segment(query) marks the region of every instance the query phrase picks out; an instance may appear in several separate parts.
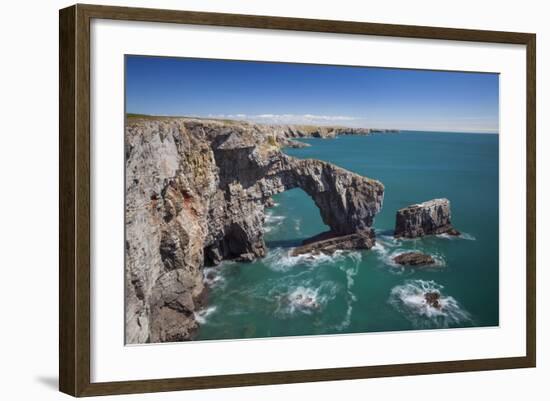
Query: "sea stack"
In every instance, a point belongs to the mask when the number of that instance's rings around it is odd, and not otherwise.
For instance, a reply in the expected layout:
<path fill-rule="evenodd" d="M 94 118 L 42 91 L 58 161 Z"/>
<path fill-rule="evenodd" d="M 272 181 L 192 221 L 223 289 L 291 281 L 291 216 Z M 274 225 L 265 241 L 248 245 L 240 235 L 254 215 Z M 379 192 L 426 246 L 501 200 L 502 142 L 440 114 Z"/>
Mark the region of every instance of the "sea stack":
<path fill-rule="evenodd" d="M 394 236 L 398 238 L 402 237 L 407 238 L 415 238 L 427 235 L 446 234 L 454 236 L 460 235 L 460 232 L 451 225 L 451 218 L 450 201 L 444 198 L 427 201 L 419 204 L 411 205 L 397 211 Z"/>

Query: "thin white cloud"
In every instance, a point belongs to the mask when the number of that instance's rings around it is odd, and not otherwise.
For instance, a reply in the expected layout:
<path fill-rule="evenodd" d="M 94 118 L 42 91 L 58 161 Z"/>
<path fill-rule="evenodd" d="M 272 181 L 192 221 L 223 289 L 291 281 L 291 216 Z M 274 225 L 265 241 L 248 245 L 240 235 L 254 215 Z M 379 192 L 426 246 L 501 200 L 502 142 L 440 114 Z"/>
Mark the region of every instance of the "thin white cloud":
<path fill-rule="evenodd" d="M 391 119 L 381 119 L 373 116 L 367 117 L 365 116 L 361 117 L 337 115 L 293 114 L 272 114 L 268 113 L 251 115 L 239 113 L 240 114 L 209 114 L 207 118 L 242 120 L 262 124 L 276 124 L 331 125 L 338 125 L 351 127 L 372 128 L 428 131 L 455 132 L 498 133 L 498 122 L 495 124 L 492 119 L 481 117 L 472 117 L 468 116 L 451 118 L 447 119 L 434 117 L 428 121 L 419 121 L 415 119 L 403 119 L 399 120 Z"/>
<path fill-rule="evenodd" d="M 234 119 L 246 120 L 253 122 L 268 124 L 329 124 L 358 121 L 358 117 L 335 115 L 296 114 L 259 114 L 255 115 L 239 114 L 223 114 L 215 115 L 211 114 L 207 117 L 213 118 Z"/>

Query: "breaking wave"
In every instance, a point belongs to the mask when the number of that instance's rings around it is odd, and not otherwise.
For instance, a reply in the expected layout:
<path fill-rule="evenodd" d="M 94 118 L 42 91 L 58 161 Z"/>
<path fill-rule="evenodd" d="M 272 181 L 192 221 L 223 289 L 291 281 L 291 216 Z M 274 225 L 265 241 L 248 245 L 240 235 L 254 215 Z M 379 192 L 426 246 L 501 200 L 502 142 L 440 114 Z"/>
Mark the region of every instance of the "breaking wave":
<path fill-rule="evenodd" d="M 402 240 L 387 236 L 381 236 L 381 240 L 378 240 L 372 249 L 377 255 L 379 261 L 391 268 L 391 272 L 398 274 L 401 274 L 407 272 L 411 272 L 411 268 L 408 266 L 401 265 L 395 262 L 394 258 L 406 252 L 423 252 L 422 249 L 416 248 L 405 248 L 401 246 L 404 245 Z M 430 265 L 422 266 L 423 269 L 437 268 L 446 267 L 446 262 L 445 257 L 439 253 L 431 251 L 425 253 L 429 253 L 436 262 Z M 412 240 L 404 240 L 408 242 Z"/>
<path fill-rule="evenodd" d="M 229 262 L 225 262 L 220 265 L 215 267 L 205 267 L 203 270 L 203 281 L 208 287 L 213 288 L 223 286 L 225 283 L 225 277 L 221 274 L 221 270 L 223 266 L 229 264 Z"/>
<path fill-rule="evenodd" d="M 300 233 L 301 229 L 301 219 L 294 219 L 294 230 L 298 233 Z"/>
<path fill-rule="evenodd" d="M 280 317 L 286 317 L 298 313 L 311 314 L 322 310 L 330 300 L 336 296 L 336 287 L 334 283 L 326 282 L 317 287 L 297 286 L 288 289 L 288 292 L 276 296 L 277 304 L 277 308 L 275 314 Z"/>
<path fill-rule="evenodd" d="M 200 324 L 204 324 L 207 322 L 207 318 L 213 313 L 216 311 L 217 307 L 215 306 L 211 306 L 194 312 L 194 316 L 196 321 Z"/>
<path fill-rule="evenodd" d="M 396 238 L 392 236 L 394 235 L 380 234 L 377 233 L 377 237 L 383 241 L 383 242 L 392 246 L 400 246 L 406 243 L 417 243 L 421 241 L 425 238 L 429 238 L 429 236 L 425 237 L 413 238 L 404 238 L 406 237 Z M 444 233 L 435 235 L 436 238 L 439 238 L 453 240 L 461 239 L 466 240 L 474 241 L 477 239 L 473 235 L 468 233 L 463 232 L 459 235 L 455 236 Z"/>
<path fill-rule="evenodd" d="M 438 234 L 437 237 L 451 240 L 463 239 L 465 240 L 476 241 L 476 239 L 473 235 L 466 233 L 461 233 L 461 234 L 457 236 L 453 236 L 445 233 L 443 234 Z"/>
<path fill-rule="evenodd" d="M 304 265 L 307 267 L 314 267 L 322 264 L 339 262 L 343 261 L 346 255 L 343 251 L 337 251 L 331 255 L 321 253 L 317 254 L 308 253 L 295 256 L 290 255 L 289 248 L 276 248 L 269 251 L 268 255 L 264 259 L 266 264 L 272 270 L 282 272 L 288 271 L 298 265 Z"/>
<path fill-rule="evenodd" d="M 466 233 L 461 233 L 461 236 L 460 234 L 459 238 L 467 240 L 475 241 L 476 239 L 473 235 Z"/>
<path fill-rule="evenodd" d="M 286 216 L 276 215 L 271 211 L 269 211 L 265 213 L 265 217 L 264 232 L 267 233 L 272 231 L 276 229 L 281 226 L 283 222 L 286 218 Z"/>
<path fill-rule="evenodd" d="M 266 284 L 270 289 L 268 293 L 270 298 L 276 302 L 275 315 L 280 318 L 287 318 L 300 314 L 312 315 L 323 311 L 328 304 L 337 298 L 342 299 L 345 304 L 345 312 L 340 321 L 330 323 L 331 327 L 337 330 L 342 330 L 350 325 L 353 308 L 356 298 L 352 290 L 362 257 L 360 252 L 353 252 L 339 251 L 332 255 L 300 255 L 295 257 L 289 256 L 286 249 L 276 249 L 269 254 L 267 264 L 271 270 L 286 272 L 300 263 L 305 269 L 297 267 L 292 275 L 287 274 Z M 337 268 L 344 274 L 345 282 L 322 279 L 318 270 L 311 270 L 323 264 L 327 264 L 327 268 Z M 261 294 L 263 289 L 257 289 Z"/>
<path fill-rule="evenodd" d="M 442 293 L 444 287 L 432 281 L 418 280 L 408 280 L 402 285 L 394 287 L 391 291 L 390 297 L 388 302 L 411 322 L 415 328 L 421 329 L 432 328 L 447 328 L 453 326 L 468 324 L 471 320 L 469 313 L 463 309 L 455 298 Z M 434 293 L 438 295 L 439 307 L 435 307 L 427 301 L 426 295 L 430 293 Z"/>

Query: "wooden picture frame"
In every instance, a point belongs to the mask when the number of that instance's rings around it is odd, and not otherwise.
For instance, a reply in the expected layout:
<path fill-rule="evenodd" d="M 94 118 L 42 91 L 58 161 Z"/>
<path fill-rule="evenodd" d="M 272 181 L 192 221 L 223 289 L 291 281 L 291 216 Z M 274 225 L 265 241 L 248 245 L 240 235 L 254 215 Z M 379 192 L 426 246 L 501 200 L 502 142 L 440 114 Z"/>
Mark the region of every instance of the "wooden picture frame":
<path fill-rule="evenodd" d="M 257 385 L 351 379 L 534 367 L 536 362 L 535 249 L 536 244 L 535 131 L 536 111 L 535 100 L 536 34 L 352 22 L 180 11 L 87 5 L 79 4 L 60 10 L 59 23 L 60 32 L 59 109 L 60 136 L 59 193 L 59 251 L 60 255 L 59 276 L 59 391 L 75 396 L 87 396 Z M 95 18 L 102 19 L 284 30 L 448 40 L 526 45 L 527 99 L 526 139 L 527 143 L 527 201 L 526 318 L 526 357 L 483 359 L 390 365 L 273 372 L 180 378 L 92 383 L 90 379 L 90 209 L 90 21 Z"/>

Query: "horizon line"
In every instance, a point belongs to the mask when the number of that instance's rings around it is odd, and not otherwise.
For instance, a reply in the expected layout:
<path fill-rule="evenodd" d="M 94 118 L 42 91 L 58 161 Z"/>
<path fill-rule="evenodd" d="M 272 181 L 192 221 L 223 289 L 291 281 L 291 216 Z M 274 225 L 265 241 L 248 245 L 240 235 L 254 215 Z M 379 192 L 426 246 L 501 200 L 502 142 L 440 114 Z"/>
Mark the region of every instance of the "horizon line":
<path fill-rule="evenodd" d="M 240 115 L 244 117 L 240 119 L 233 117 L 239 115 L 210 115 L 206 116 L 194 115 L 168 115 L 158 114 L 138 113 L 126 111 L 125 116 L 132 115 L 136 117 L 141 116 L 155 118 L 173 118 L 196 119 L 222 121 L 244 122 L 250 124 L 273 126 L 283 126 L 288 125 L 301 126 L 313 126 L 336 127 L 348 128 L 352 129 L 359 128 L 375 130 L 390 130 L 418 132 L 441 133 L 457 133 L 485 135 L 499 135 L 499 129 L 480 129 L 476 130 L 466 129 L 455 129 L 447 128 L 443 129 L 425 128 L 397 128 L 393 126 L 365 126 L 357 125 L 353 126 L 340 123 L 329 123 L 332 121 L 340 121 L 361 119 L 356 117 L 338 116 L 331 116 L 335 119 L 328 119 L 324 122 L 313 121 L 305 122 L 262 122 L 251 119 L 247 119 L 245 114 Z M 305 115 L 315 117 L 314 115 Z M 319 117 L 326 117 L 324 116 L 316 116 Z"/>

